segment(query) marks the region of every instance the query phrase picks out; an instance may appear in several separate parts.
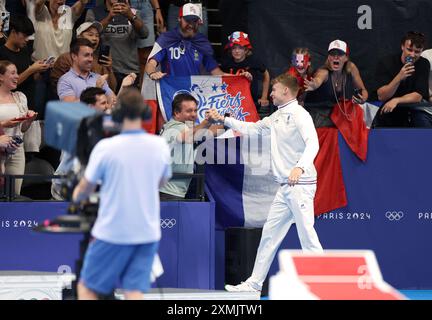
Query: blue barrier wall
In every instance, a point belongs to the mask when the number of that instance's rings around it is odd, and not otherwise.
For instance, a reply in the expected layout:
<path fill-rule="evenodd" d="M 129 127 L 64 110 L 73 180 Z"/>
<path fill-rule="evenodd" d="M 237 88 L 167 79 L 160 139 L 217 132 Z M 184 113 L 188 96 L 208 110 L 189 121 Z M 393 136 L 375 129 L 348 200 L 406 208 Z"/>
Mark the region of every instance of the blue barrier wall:
<path fill-rule="evenodd" d="M 372 249 L 376 254 L 384 279 L 398 289 L 432 289 L 432 200 L 431 193 L 432 171 L 430 167 L 432 160 L 432 130 L 422 129 L 382 129 L 370 131 L 369 149 L 367 162 L 363 163 L 354 156 L 340 136 L 339 141 L 343 172 L 348 198 L 348 206 L 320 216 L 316 221 L 316 230 L 325 249 Z M 292 229 L 282 244 L 282 248 L 300 248 L 295 228 Z M 269 273 L 274 274 L 278 268 L 275 260 Z"/>
<path fill-rule="evenodd" d="M 47 219 L 51 219 L 65 212 L 67 207 L 65 203 L 54 202 L 34 203 L 18 203 L 6 202 L 0 204 L 0 270 L 18 270 L 51 271 L 55 272 L 64 267 L 75 270 L 75 261 L 79 253 L 79 243 L 82 238 L 81 234 L 67 235 L 42 234 L 33 232 L 30 229 Z"/>
<path fill-rule="evenodd" d="M 162 239 L 160 245 L 159 253 L 165 272 L 157 281 L 156 285 L 160 287 L 168 287 L 214 289 L 215 283 L 215 273 L 214 206 L 214 202 L 167 202 L 161 204 L 161 217 Z M 23 270 L 61 272 L 75 269 L 75 262 L 79 256 L 79 243 L 82 238 L 82 234 L 50 234 L 33 232 L 31 228 L 45 220 L 64 214 L 67 207 L 67 203 L 55 202 L 48 202 L 18 203 L 10 202 L 8 203 L 0 203 L 0 270 Z"/>
<path fill-rule="evenodd" d="M 432 172 L 429 168 L 432 157 L 432 130 L 405 130 L 384 129 L 371 131 L 367 163 L 359 162 L 340 138 L 341 159 L 349 206 L 318 217 L 316 228 L 325 249 L 370 249 L 375 252 L 385 280 L 399 289 L 432 289 L 432 204 L 430 186 Z M 169 202 L 161 204 L 162 231 L 163 237 L 160 248 L 161 259 L 166 273 L 157 281 L 160 287 L 180 287 L 210 289 L 215 287 L 216 276 L 218 289 L 223 285 L 224 239 L 222 231 L 215 238 L 214 202 Z M 0 203 L 0 270 L 27 270 L 56 271 L 60 265 L 70 265 L 74 270 L 74 262 L 78 255 L 80 235 L 55 235 L 34 233 L 30 229 L 35 223 L 63 214 L 66 203 Z M 294 226 L 282 244 L 282 248 L 300 248 Z M 271 269 L 271 274 L 277 270 L 276 260 Z"/>

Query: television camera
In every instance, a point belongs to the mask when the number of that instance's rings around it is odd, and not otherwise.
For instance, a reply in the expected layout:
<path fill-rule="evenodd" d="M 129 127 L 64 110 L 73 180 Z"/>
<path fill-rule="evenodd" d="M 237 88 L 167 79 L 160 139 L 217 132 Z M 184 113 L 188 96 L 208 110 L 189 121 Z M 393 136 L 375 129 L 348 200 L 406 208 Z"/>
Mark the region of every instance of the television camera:
<path fill-rule="evenodd" d="M 119 133 L 121 128 L 112 120 L 111 115 L 99 112 L 81 103 L 70 103 L 58 101 L 52 101 L 47 104 L 44 130 L 45 140 L 46 144 L 62 151 L 62 160 L 67 157 L 70 162 L 75 161 L 79 164 L 69 168 L 70 169 L 62 179 L 60 190 L 60 194 L 64 200 L 69 201 L 72 199 L 72 192 L 82 176 L 85 168 L 89 160 L 90 154 L 95 145 L 103 138 L 110 137 Z M 88 232 L 97 216 L 98 200 L 97 194 L 87 202 L 80 204 L 70 204 L 67 211 L 67 215 L 60 216 L 36 228 L 37 231 L 48 232 Z"/>

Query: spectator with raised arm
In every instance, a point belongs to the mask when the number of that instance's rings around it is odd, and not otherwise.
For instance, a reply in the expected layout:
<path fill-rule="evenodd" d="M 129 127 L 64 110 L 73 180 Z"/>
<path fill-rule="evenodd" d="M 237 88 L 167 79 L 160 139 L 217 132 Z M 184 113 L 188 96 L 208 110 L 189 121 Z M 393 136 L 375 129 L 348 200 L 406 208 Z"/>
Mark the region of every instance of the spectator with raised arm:
<path fill-rule="evenodd" d="M 341 40 L 334 40 L 329 44 L 328 51 L 328 56 L 325 65 L 317 70 L 312 79 L 304 79 L 306 93 L 305 106 L 307 109 L 308 103 L 330 103 L 328 108 L 310 110 L 314 122 L 317 127 L 326 126 L 335 126 L 329 117 L 333 109 L 333 105 L 337 104 L 342 111 L 345 112 L 345 102 L 351 100 L 355 103 L 360 104 L 364 103 L 368 98 L 368 93 L 361 77 L 360 72 L 356 65 L 349 59 L 349 52 L 347 43 Z"/>
<path fill-rule="evenodd" d="M 33 56 L 34 60 L 42 60 L 52 56 L 57 57 L 66 52 L 68 52 L 73 34 L 73 27 L 76 20 L 80 17 L 83 12 L 88 0 L 78 0 L 72 7 L 66 6 L 64 0 L 51 0 L 47 1 L 43 0 L 35 0 L 35 31 L 34 52 Z"/>
<path fill-rule="evenodd" d="M 164 126 L 160 135 L 167 141 L 171 151 L 172 169 L 173 173 L 190 174 L 194 173 L 194 167 L 196 151 L 195 144 L 201 141 L 202 137 L 208 133 L 209 129 L 212 137 L 216 135 L 218 129 L 223 129 L 223 126 L 217 125 L 212 125 L 208 120 L 204 119 L 200 124 L 195 124 L 198 117 L 197 100 L 189 94 L 177 94 L 173 100 L 172 105 L 172 117 Z M 191 182 L 191 178 L 177 178 L 169 181 L 165 186 L 160 189 L 160 194 L 161 200 L 179 200 L 184 199 L 188 191 L 189 186 Z"/>
<path fill-rule="evenodd" d="M 178 20 L 178 27 L 173 30 L 161 34 L 157 40 L 150 54 L 145 71 L 151 80 L 158 80 L 167 75 L 174 76 L 183 76 L 198 75 L 202 73 L 202 69 L 213 75 L 222 75 L 224 74 L 213 57 L 213 50 L 209 41 L 204 35 L 198 32 L 198 28 L 201 17 L 200 9 L 197 5 L 190 3 L 186 3 L 181 9 Z M 160 70 L 157 69 L 160 65 Z"/>

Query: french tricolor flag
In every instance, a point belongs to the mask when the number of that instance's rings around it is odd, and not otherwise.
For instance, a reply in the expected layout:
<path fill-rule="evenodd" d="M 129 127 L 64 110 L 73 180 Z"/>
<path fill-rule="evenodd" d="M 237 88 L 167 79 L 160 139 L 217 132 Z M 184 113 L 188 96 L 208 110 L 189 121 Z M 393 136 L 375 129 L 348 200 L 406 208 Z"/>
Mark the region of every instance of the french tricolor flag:
<path fill-rule="evenodd" d="M 269 210 L 279 186 L 276 182 L 271 169 L 270 144 L 270 136 L 258 136 L 251 137 L 241 136 L 233 138 L 224 139 L 223 143 L 219 140 L 213 149 L 207 149 L 207 153 L 214 149 L 213 158 L 220 157 L 220 147 L 225 153 L 225 164 L 216 163 L 206 165 L 206 186 L 211 193 L 216 203 L 216 229 L 223 229 L 230 227 L 262 227 L 267 219 Z"/>
<path fill-rule="evenodd" d="M 216 201 L 216 223 L 219 228 L 238 226 L 255 227 L 262 227 L 267 217 L 268 211 L 278 187 L 271 172 L 270 165 L 270 137 L 234 137 L 228 134 L 228 138 L 221 137 L 215 145 L 215 149 L 207 149 L 208 152 L 214 152 L 214 159 L 220 157 L 217 146 L 222 145 L 225 162 L 206 165 L 206 184 Z M 156 115 L 156 105 L 159 104 L 159 113 L 164 122 L 170 120 L 172 116 L 172 101 L 175 95 L 181 93 L 188 93 L 194 96 L 198 102 L 199 116 L 198 122 L 203 120 L 206 109 L 215 108 L 222 114 L 229 113 L 231 117 L 245 121 L 255 122 L 260 119 L 250 93 L 250 84 L 244 77 L 236 76 L 205 76 L 173 77 L 167 76 L 156 82 L 145 79 L 142 91 L 145 100 L 153 107 L 154 115 L 153 119 L 159 119 Z M 259 166 L 253 165 L 246 159 L 255 159 L 259 157 L 262 161 Z M 155 121 L 150 132 L 154 132 L 161 127 L 161 121 Z M 259 139 L 260 143 L 250 143 L 252 139 Z M 231 155 L 235 155 L 233 160 Z"/>

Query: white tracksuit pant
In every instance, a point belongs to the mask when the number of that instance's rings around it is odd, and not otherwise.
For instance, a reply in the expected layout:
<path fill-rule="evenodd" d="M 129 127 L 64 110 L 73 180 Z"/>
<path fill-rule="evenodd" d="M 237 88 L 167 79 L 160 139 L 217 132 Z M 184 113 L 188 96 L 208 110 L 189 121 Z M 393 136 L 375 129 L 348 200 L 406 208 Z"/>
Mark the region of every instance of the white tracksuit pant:
<path fill-rule="evenodd" d="M 291 225 L 295 223 L 302 248 L 304 251 L 315 252 L 322 252 L 323 250 L 314 227 L 314 198 L 316 190 L 316 184 L 310 184 L 306 185 L 298 184 L 290 187 L 287 183 L 279 188 L 271 206 L 268 217 L 264 225 L 261 238 L 256 257 L 253 272 L 251 276 L 247 281 L 252 283 L 252 285 L 260 289 L 266 277 L 278 248 L 285 237 Z"/>

